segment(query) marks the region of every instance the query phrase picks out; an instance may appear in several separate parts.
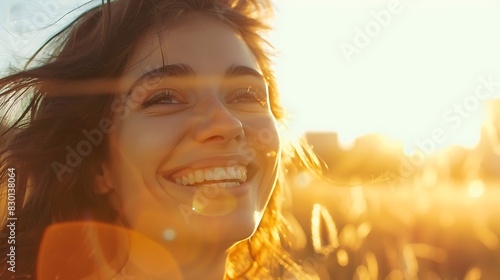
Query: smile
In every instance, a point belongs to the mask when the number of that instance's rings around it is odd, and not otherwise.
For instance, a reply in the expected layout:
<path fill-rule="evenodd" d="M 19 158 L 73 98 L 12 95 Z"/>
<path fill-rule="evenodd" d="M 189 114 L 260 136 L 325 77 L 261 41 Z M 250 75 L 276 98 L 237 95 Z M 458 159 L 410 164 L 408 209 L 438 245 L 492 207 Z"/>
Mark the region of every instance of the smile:
<path fill-rule="evenodd" d="M 213 167 L 198 169 L 190 169 L 189 172 L 181 174 L 177 174 L 171 177 L 172 181 L 179 185 L 186 186 L 206 186 L 227 188 L 239 186 L 241 184 L 245 183 L 247 179 L 247 167 L 242 165 L 233 165 L 235 166 L 223 167 Z"/>

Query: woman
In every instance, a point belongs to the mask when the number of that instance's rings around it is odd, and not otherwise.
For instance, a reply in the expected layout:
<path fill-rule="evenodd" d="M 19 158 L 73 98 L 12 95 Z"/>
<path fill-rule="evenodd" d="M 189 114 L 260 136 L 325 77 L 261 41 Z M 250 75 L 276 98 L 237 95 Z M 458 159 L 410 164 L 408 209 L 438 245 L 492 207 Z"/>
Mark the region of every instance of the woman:
<path fill-rule="evenodd" d="M 267 1 L 151 0 L 118 0 L 105 3 L 85 13 L 49 41 L 30 62 L 26 69 L 0 80 L 2 108 L 10 119 L 16 114 L 3 140 L 14 135 L 2 153 L 2 183 L 15 176 L 15 212 L 5 213 L 15 224 L 15 247 L 2 242 L 2 279 L 20 278 L 55 279 L 108 279 L 132 276 L 138 279 L 269 279 L 292 275 L 299 280 L 311 278 L 280 249 L 286 242 L 283 230 L 286 224 L 280 213 L 280 192 L 283 187 L 286 165 L 294 155 L 303 155 L 303 164 L 310 165 L 313 159 L 305 148 L 295 148 L 279 136 L 284 118 L 266 48 L 266 42 L 259 34 L 268 28 L 263 22 L 269 15 L 270 5 Z M 12 227 L 3 227 L 3 234 L 12 235 Z M 8 254 L 15 250 L 14 264 Z M 5 188 L 6 198 L 14 196 Z"/>

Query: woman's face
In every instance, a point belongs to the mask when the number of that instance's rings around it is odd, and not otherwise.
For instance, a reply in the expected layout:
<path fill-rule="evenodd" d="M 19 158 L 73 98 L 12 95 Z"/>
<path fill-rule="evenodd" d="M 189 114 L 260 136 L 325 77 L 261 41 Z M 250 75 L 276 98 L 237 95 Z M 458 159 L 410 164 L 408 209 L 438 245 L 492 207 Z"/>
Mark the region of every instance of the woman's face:
<path fill-rule="evenodd" d="M 182 23 L 173 28 L 157 33 L 151 32 L 140 41 L 128 63 L 124 76 L 123 89 L 129 94 L 111 107 L 114 114 L 114 129 L 110 135 L 110 151 L 108 160 L 104 163 L 101 189 L 109 190 L 110 200 L 131 228 L 163 242 L 171 242 L 184 240 L 230 244 L 250 236 L 257 227 L 275 184 L 280 148 L 275 119 L 271 113 L 266 83 L 255 58 L 243 40 L 223 21 L 197 13 L 185 15 Z"/>

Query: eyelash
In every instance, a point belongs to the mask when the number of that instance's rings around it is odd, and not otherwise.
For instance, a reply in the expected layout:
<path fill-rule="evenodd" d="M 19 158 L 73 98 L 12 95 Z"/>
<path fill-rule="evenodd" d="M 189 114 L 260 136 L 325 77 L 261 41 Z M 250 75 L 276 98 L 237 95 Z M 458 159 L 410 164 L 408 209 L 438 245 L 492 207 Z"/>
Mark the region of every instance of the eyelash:
<path fill-rule="evenodd" d="M 162 103 L 165 104 L 176 104 L 183 103 L 180 101 L 181 99 L 178 93 L 172 90 L 168 89 L 164 89 L 153 94 L 150 98 L 145 101 L 142 105 L 144 108 L 149 107 L 153 105 L 160 104 L 162 104 L 161 100 L 162 101 L 167 99 L 174 100 L 178 103 L 169 102 L 171 103 Z"/>
<path fill-rule="evenodd" d="M 234 94 L 234 98 L 232 98 L 231 103 L 235 103 L 235 101 L 238 102 L 238 99 L 247 98 L 251 97 L 251 101 L 242 101 L 245 102 L 258 102 L 261 106 L 265 106 L 267 103 L 267 101 L 265 97 L 261 95 L 259 91 L 255 90 L 250 87 L 246 88 L 244 88 L 236 90 L 233 94 Z"/>
<path fill-rule="evenodd" d="M 251 103 L 256 102 L 263 106 L 267 106 L 267 98 L 264 96 L 257 90 L 248 87 L 239 89 L 233 92 L 232 97 L 229 103 L 240 103 L 238 102 L 247 103 Z M 142 107 L 146 108 L 154 105 L 161 104 L 182 104 L 181 96 L 173 90 L 169 89 L 166 89 L 156 92 L 149 98 L 143 102 Z M 167 99 L 176 101 L 176 103 L 172 102 L 162 103 Z"/>

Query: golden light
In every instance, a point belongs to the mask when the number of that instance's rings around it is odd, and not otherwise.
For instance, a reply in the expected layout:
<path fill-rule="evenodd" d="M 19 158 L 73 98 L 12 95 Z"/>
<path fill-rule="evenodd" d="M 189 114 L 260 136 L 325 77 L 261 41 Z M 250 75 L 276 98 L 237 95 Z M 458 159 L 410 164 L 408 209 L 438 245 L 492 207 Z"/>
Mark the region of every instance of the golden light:
<path fill-rule="evenodd" d="M 349 263 L 349 257 L 347 252 L 343 249 L 339 249 L 336 253 L 337 261 L 339 265 L 344 267 L 348 265 Z"/>
<path fill-rule="evenodd" d="M 270 38 L 277 47 L 276 72 L 283 99 L 293 118 L 292 127 L 299 135 L 305 131 L 335 131 L 339 133 L 340 143 L 349 143 L 359 136 L 370 133 L 380 133 L 402 142 L 412 151 L 418 143 L 431 138 L 435 130 L 442 131 L 442 142 L 436 144 L 436 151 L 450 144 L 458 144 L 470 147 L 477 145 L 485 106 L 484 102 L 499 97 L 496 89 L 480 98 L 474 95 L 488 75 L 500 72 L 500 53 L 497 48 L 498 40 L 494 35 L 500 24 L 493 1 L 452 1 L 448 0 L 390 1 L 276 0 L 276 30 Z M 345 51 L 345 46 L 349 46 L 353 52 Z M 463 21 L 464 17 L 472 20 Z"/>
<path fill-rule="evenodd" d="M 481 197 L 484 193 L 484 184 L 481 180 L 477 179 L 470 183 L 467 189 L 469 196 L 473 198 L 477 198 Z"/>

